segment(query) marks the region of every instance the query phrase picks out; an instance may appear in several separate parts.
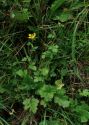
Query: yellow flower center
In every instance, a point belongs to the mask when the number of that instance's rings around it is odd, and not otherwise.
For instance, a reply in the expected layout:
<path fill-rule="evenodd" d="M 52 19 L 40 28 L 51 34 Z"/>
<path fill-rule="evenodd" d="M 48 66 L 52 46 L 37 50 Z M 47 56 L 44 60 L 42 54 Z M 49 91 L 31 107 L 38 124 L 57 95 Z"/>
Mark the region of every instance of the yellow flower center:
<path fill-rule="evenodd" d="M 32 33 L 34 34 L 28 34 L 28 38 L 32 40 L 35 40 L 36 36 L 36 33 Z"/>

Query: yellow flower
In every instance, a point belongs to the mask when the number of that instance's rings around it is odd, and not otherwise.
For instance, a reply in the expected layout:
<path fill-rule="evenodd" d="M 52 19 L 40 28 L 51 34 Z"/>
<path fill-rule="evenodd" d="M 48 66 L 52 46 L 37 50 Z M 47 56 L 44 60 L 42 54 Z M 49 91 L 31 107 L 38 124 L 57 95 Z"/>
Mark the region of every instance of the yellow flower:
<path fill-rule="evenodd" d="M 32 40 L 35 40 L 36 38 L 36 33 L 32 33 L 34 34 L 28 34 L 28 38 Z"/>

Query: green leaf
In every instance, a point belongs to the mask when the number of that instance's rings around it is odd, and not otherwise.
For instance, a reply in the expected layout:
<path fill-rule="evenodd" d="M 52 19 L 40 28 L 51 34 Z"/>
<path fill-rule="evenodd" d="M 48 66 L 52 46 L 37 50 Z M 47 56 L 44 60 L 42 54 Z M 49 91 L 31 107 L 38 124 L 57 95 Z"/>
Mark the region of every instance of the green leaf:
<path fill-rule="evenodd" d="M 42 59 L 48 58 L 49 59 L 53 59 L 53 57 L 57 54 L 59 46 L 58 48 L 58 45 L 49 45 L 48 48 L 48 50 L 42 53 Z"/>
<path fill-rule="evenodd" d="M 20 70 L 22 69 L 19 70 L 15 73 L 19 76 L 23 78 L 27 76 L 27 70 Z"/>
<path fill-rule="evenodd" d="M 83 104 L 79 106 L 76 106 L 76 108 L 74 110 L 77 114 L 81 121 L 82 122 L 87 122 L 89 119 L 89 106 L 87 104 Z"/>
<path fill-rule="evenodd" d="M 82 96 L 89 97 L 89 90 L 87 89 L 85 89 L 79 92 L 80 96 Z"/>
<path fill-rule="evenodd" d="M 43 87 L 39 89 L 37 93 L 43 98 L 44 98 L 45 101 L 48 102 L 52 100 L 56 91 L 54 86 L 53 88 L 51 85 L 44 85 Z"/>
<path fill-rule="evenodd" d="M 57 36 L 55 34 L 51 33 L 49 33 L 47 37 L 49 39 L 53 39 Z"/>
<path fill-rule="evenodd" d="M 35 82 L 34 84 L 33 78 L 29 75 L 25 76 L 21 81 L 21 84 L 18 85 L 18 88 L 19 90 L 27 92 L 28 91 L 33 90 L 38 86 Z"/>
<path fill-rule="evenodd" d="M 66 68 L 62 68 L 61 71 L 61 76 L 62 78 L 68 74 L 68 69 Z"/>
<path fill-rule="evenodd" d="M 41 73 L 43 76 L 47 76 L 49 71 L 49 69 L 45 67 L 45 68 L 40 69 Z"/>
<path fill-rule="evenodd" d="M 63 107 L 64 108 L 69 107 L 70 103 L 70 102 L 65 96 L 63 97 L 56 97 L 54 98 L 54 102 L 58 104 L 58 105 Z"/>
<path fill-rule="evenodd" d="M 27 57 L 22 58 L 22 62 L 27 62 L 25 61 L 31 62 L 31 58 L 29 56 L 25 56 Z"/>
<path fill-rule="evenodd" d="M 34 71 L 38 70 L 37 69 L 37 66 L 36 68 L 35 63 L 31 63 L 29 66 L 29 70 L 30 69 Z"/>
<path fill-rule="evenodd" d="M 85 115 L 81 115 L 81 116 L 80 119 L 81 117 L 81 122 L 87 122 L 89 119 L 89 112 L 87 111 L 83 111 L 81 112 Z"/>
<path fill-rule="evenodd" d="M 49 51 L 54 54 L 56 54 L 58 51 L 58 45 L 52 45 L 48 47 L 48 51 Z"/>
<path fill-rule="evenodd" d="M 71 106 L 70 105 L 70 101 L 68 97 L 67 95 L 66 97 L 66 93 L 65 89 L 60 89 L 59 91 L 58 89 L 54 98 L 54 102 L 58 104 L 58 105 L 63 107 L 64 108 Z"/>
<path fill-rule="evenodd" d="M 40 102 L 40 106 L 41 105 L 45 107 L 47 106 L 47 102 L 45 100 L 41 100 Z"/>
<path fill-rule="evenodd" d="M 24 107 L 24 109 L 27 110 L 31 111 L 32 113 L 36 113 L 38 104 L 39 102 L 39 100 L 34 98 L 34 97 L 30 99 L 26 99 L 23 101 Z"/>
<path fill-rule="evenodd" d="M 64 85 L 62 82 L 61 78 L 60 80 L 56 80 L 55 83 L 56 87 L 58 88 L 56 89 L 61 89 Z"/>
<path fill-rule="evenodd" d="M 27 21 L 31 15 L 28 10 L 28 9 L 25 8 L 20 11 L 16 10 L 12 11 L 10 15 L 12 19 L 14 19 L 18 21 Z"/>
<path fill-rule="evenodd" d="M 52 4 L 50 9 L 53 15 L 53 11 L 54 12 L 66 1 L 64 0 L 55 0 Z"/>
<path fill-rule="evenodd" d="M 73 18 L 72 14 L 71 13 L 71 12 L 64 11 L 63 13 L 62 11 L 62 13 L 58 15 L 53 18 L 54 20 L 58 20 L 62 22 L 64 22 L 68 21 L 68 20 Z"/>
<path fill-rule="evenodd" d="M 38 75 L 40 74 L 34 76 L 34 82 L 43 82 L 44 80 L 45 79 L 41 76 Z"/>

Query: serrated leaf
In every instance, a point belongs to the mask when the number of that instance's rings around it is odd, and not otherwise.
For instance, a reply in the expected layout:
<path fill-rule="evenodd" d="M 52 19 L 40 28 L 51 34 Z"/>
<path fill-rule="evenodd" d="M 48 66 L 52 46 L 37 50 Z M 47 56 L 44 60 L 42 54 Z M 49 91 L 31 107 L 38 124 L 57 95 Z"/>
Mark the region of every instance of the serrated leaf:
<path fill-rule="evenodd" d="M 47 102 L 52 100 L 56 91 L 55 88 L 50 85 L 44 85 L 43 87 L 39 89 L 37 93 L 43 98 L 44 98 L 45 102 L 46 100 Z"/>
<path fill-rule="evenodd" d="M 87 104 L 83 104 L 79 106 L 76 106 L 74 110 L 77 114 L 81 121 L 82 122 L 87 122 L 89 119 L 89 106 Z"/>
<path fill-rule="evenodd" d="M 17 75 L 23 78 L 26 77 L 27 73 L 27 70 L 18 70 L 16 73 Z"/>
<path fill-rule="evenodd" d="M 88 97 L 89 95 L 89 90 L 87 89 L 83 89 L 85 90 L 80 91 L 79 95 L 80 93 L 80 96 L 83 96 Z"/>
<path fill-rule="evenodd" d="M 34 78 L 34 82 L 43 82 L 44 81 L 43 77 L 39 76 L 35 76 Z"/>
<path fill-rule="evenodd" d="M 32 99 L 25 99 L 23 102 L 25 111 L 26 110 L 28 110 L 34 113 L 36 113 L 38 104 L 39 102 L 39 100 L 34 98 L 30 98 Z"/>
<path fill-rule="evenodd" d="M 41 73 L 43 76 L 47 76 L 49 71 L 49 69 L 45 67 L 45 68 L 40 69 Z"/>
<path fill-rule="evenodd" d="M 62 106 L 64 108 L 69 107 L 70 103 L 71 102 L 64 97 L 59 98 L 61 97 L 55 97 L 54 102 L 58 104 L 60 105 L 58 106 Z"/>

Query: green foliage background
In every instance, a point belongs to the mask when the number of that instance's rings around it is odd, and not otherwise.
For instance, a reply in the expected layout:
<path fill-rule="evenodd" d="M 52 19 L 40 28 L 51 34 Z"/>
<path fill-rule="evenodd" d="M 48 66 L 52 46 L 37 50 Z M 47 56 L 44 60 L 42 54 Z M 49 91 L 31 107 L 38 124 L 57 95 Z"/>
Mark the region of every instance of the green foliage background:
<path fill-rule="evenodd" d="M 89 125 L 89 48 L 89 4 L 88 0 L 26 0 L 0 0 L 0 48 L 0 124 L 3 125 L 54 125 Z M 33 40 L 28 38 L 28 34 L 32 34 L 36 32 L 36 38 Z"/>

